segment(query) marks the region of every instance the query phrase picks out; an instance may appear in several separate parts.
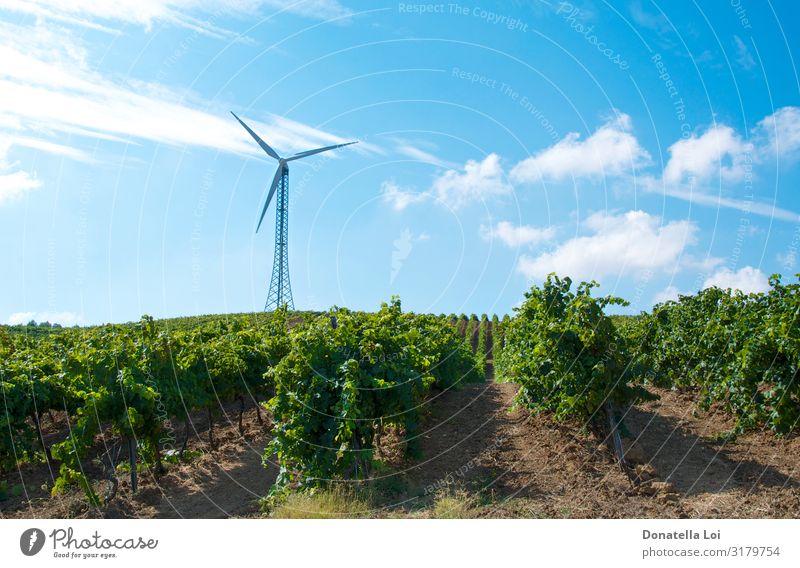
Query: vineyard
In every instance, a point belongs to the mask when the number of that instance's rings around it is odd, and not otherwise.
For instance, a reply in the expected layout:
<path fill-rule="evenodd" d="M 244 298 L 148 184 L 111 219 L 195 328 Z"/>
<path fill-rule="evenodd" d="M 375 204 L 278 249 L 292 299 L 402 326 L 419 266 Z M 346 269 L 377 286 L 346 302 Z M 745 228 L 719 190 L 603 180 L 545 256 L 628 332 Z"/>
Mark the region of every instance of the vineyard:
<path fill-rule="evenodd" d="M 146 316 L 136 323 L 83 328 L 0 327 L 0 375 L 4 408 L 0 421 L 0 509 L 5 516 L 227 516 L 310 514 L 326 503 L 322 516 L 795 516 L 800 508 L 798 424 L 800 420 L 800 286 L 772 278 L 769 292 L 749 295 L 713 288 L 660 305 L 638 316 L 609 316 L 609 307 L 627 305 L 624 299 L 592 294 L 598 285 L 550 276 L 542 286 L 533 286 L 512 316 L 408 314 L 396 298 L 371 314 L 336 308 L 324 313 L 275 311 L 271 313 L 156 320 Z"/>

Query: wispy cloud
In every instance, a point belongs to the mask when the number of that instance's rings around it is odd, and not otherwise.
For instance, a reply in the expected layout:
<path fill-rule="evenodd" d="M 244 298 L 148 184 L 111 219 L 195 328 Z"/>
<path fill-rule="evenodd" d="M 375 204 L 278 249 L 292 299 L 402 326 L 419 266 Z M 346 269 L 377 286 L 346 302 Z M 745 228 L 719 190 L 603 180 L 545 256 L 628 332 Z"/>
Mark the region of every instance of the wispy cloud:
<path fill-rule="evenodd" d="M 392 180 L 388 180 L 381 183 L 381 193 L 384 201 L 390 204 L 397 211 L 402 211 L 411 205 L 426 201 L 430 198 L 430 194 L 426 192 L 417 192 L 412 189 L 404 188 L 400 186 Z"/>
<path fill-rule="evenodd" d="M 482 225 L 480 228 L 481 236 L 486 240 L 498 239 L 507 246 L 514 248 L 534 246 L 552 240 L 555 236 L 556 232 L 554 227 L 538 227 L 527 225 L 515 225 L 508 221 L 500 221 L 495 226 L 487 225 Z"/>
<path fill-rule="evenodd" d="M 744 70 L 749 71 L 756 67 L 756 63 L 754 58 L 750 52 L 748 47 L 737 34 L 733 36 L 736 52 L 736 61 Z"/>
<path fill-rule="evenodd" d="M 734 198 L 712 193 L 705 189 L 698 189 L 691 183 L 687 186 L 678 186 L 650 177 L 644 177 L 639 180 L 639 187 L 647 191 L 661 194 L 705 207 L 732 209 L 765 217 L 793 222 L 800 222 L 800 213 L 781 208 L 773 204 L 747 199 Z"/>
<path fill-rule="evenodd" d="M 195 147 L 262 157 L 262 152 L 229 114 L 227 109 L 212 105 L 190 92 L 178 93 L 159 84 L 109 78 L 91 68 L 88 56 L 79 39 L 66 29 L 38 24 L 32 27 L 0 24 L 0 134 L 8 146 L 24 146 L 79 161 L 90 162 L 94 159 L 79 147 L 85 137 L 132 143 L 146 141 L 182 147 Z M 281 152 L 291 153 L 321 146 L 346 142 L 350 139 L 285 117 L 267 113 L 247 117 L 250 125 Z M 18 174 L 4 183 L 18 188 L 39 186 L 30 178 Z M 361 144 L 353 148 L 359 152 L 376 151 L 375 145 Z"/>
<path fill-rule="evenodd" d="M 10 137 L 10 145 L 30 148 L 39 150 L 43 152 L 68 158 L 77 161 L 87 163 L 96 163 L 97 160 L 89 153 L 83 150 L 69 146 L 40 139 L 21 136 Z"/>
<path fill-rule="evenodd" d="M 423 149 L 413 143 L 406 140 L 398 139 L 395 142 L 395 151 L 399 154 L 421 162 L 444 168 L 457 168 L 458 164 L 444 160 L 436 155 L 429 149 Z"/>
<path fill-rule="evenodd" d="M 149 31 L 155 23 L 180 27 L 209 36 L 227 40 L 236 39 L 239 35 L 213 23 L 224 16 L 253 16 L 270 9 L 322 20 L 349 17 L 353 12 L 336 0 L 112 0 L 102 0 L 0 0 L 0 10 L 30 15 L 42 20 L 47 20 L 116 34 L 120 32 L 114 25 L 125 24 L 138 25 Z"/>

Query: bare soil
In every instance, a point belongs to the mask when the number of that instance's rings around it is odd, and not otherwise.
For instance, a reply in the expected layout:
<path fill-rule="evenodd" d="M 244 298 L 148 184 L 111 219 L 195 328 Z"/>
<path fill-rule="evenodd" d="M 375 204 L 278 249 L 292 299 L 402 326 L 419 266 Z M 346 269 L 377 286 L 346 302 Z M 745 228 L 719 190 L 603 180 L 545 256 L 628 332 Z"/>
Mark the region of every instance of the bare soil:
<path fill-rule="evenodd" d="M 490 380 L 435 394 L 424 407 L 427 416 L 420 440 L 421 454 L 417 459 L 404 458 L 398 448 L 403 445 L 402 434 L 385 432 L 381 454 L 386 467 L 373 472 L 379 505 L 370 516 L 430 516 L 436 497 L 460 492 L 469 496 L 475 517 L 674 518 L 767 518 L 800 517 L 800 437 L 779 439 L 770 432 L 751 432 L 733 441 L 719 441 L 718 434 L 729 430 L 733 424 L 723 412 L 697 412 L 691 395 L 656 389 L 662 399 L 631 408 L 623 418 L 633 438 L 626 441 L 629 459 L 643 481 L 633 484 L 618 466 L 605 441 L 575 423 L 554 424 L 547 416 L 533 416 L 522 410 L 509 411 L 517 386 L 497 383 Z M 254 407 L 244 412 L 245 435 L 238 433 L 238 409 L 215 428 L 216 449 L 209 446 L 207 424 L 196 420 L 188 448 L 203 454 L 184 463 L 168 464 L 166 473 L 141 472 L 138 492 L 134 495 L 123 477 L 116 497 L 103 509 L 90 508 L 79 489 L 54 498 L 41 486 L 53 484 L 47 464 L 30 464 L 2 478 L 10 486 L 22 484 L 24 493 L 0 502 L 2 517 L 47 518 L 82 517 L 138 518 L 174 517 L 197 518 L 244 517 L 260 516 L 258 499 L 266 494 L 278 473 L 274 463 L 262 466 L 262 457 L 269 438 L 268 425 L 259 423 Z"/>
<path fill-rule="evenodd" d="M 696 412 L 692 397 L 658 389 L 661 400 L 631 408 L 624 420 L 634 439 L 624 440 L 632 466 L 648 473 L 644 482 L 633 484 L 619 466 L 606 443 L 577 424 L 555 424 L 546 416 L 533 416 L 524 410 L 507 411 L 516 392 L 516 385 L 491 383 L 469 385 L 434 402 L 423 445 L 423 460 L 409 473 L 422 488 L 422 496 L 462 489 L 479 497 L 478 516 L 543 518 L 564 517 L 591 518 L 800 518 L 800 438 L 778 439 L 770 432 L 753 432 L 728 442 L 717 441 L 718 434 L 732 428 L 731 420 L 721 412 Z"/>
<path fill-rule="evenodd" d="M 208 443 L 208 423 L 194 418 L 186 455 L 194 455 L 193 459 L 183 462 L 166 464 L 166 473 L 158 475 L 148 467 L 139 474 L 137 493 L 133 494 L 127 476 L 121 476 L 117 493 L 107 506 L 98 509 L 90 506 L 82 492 L 77 489 L 51 498 L 49 491 L 53 480 L 47 464 L 33 464 L 22 466 L 15 474 L 2 477 L 10 485 L 25 486 L 22 494 L 0 502 L 0 516 L 9 518 L 216 518 L 257 516 L 259 512 L 259 499 L 265 495 L 276 479 L 278 468 L 272 461 L 266 469 L 261 463 L 265 447 L 269 440 L 268 421 L 259 422 L 255 408 L 249 408 L 243 415 L 244 435 L 240 434 L 238 424 L 238 409 L 227 413 L 224 421 L 215 425 L 214 434 L 215 448 Z M 94 487 L 101 495 L 106 489 L 106 481 L 100 481 Z M 91 477 L 103 479 L 98 468 Z M 182 443 L 183 432 L 177 437 Z"/>

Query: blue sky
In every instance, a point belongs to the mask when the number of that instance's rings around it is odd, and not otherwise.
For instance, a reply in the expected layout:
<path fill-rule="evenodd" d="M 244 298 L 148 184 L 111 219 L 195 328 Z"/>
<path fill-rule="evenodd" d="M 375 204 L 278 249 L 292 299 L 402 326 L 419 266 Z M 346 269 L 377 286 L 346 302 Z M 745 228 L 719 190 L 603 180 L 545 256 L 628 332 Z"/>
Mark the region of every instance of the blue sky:
<path fill-rule="evenodd" d="M 0 321 L 50 320 L 67 324 L 133 320 L 145 313 L 159 317 L 261 310 L 266 297 L 273 252 L 274 204 L 258 234 L 254 230 L 275 166 L 228 113 L 233 109 L 282 154 L 353 140 L 360 144 L 290 164 L 290 265 L 296 307 L 322 310 L 334 304 L 369 310 L 398 293 L 407 309 L 428 312 L 506 313 L 549 272 L 601 282 L 601 291 L 629 298 L 632 312 L 650 308 L 654 302 L 713 285 L 759 291 L 771 273 L 796 274 L 800 244 L 800 83 L 798 76 L 800 10 L 794 2 L 571 2 L 408 3 L 343 0 L 237 0 L 223 4 L 208 0 L 0 1 L 0 261 L 4 267 Z"/>

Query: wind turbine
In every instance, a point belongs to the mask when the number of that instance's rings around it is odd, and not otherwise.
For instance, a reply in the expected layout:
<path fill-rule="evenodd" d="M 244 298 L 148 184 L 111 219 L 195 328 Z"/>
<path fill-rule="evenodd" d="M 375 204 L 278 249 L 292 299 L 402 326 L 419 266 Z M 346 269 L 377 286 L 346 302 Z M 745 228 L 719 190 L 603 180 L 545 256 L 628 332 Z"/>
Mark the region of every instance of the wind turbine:
<path fill-rule="evenodd" d="M 289 173 L 288 162 L 338 148 L 357 143 L 351 142 L 323 147 L 298 153 L 286 158 L 281 157 L 276 151 L 265 142 L 246 124 L 232 111 L 231 113 L 267 154 L 278 161 L 278 167 L 272 181 L 257 227 L 256 232 L 259 230 L 274 193 L 278 190 L 276 210 L 275 245 L 274 260 L 269 290 L 265 307 L 265 311 L 275 310 L 285 304 L 293 311 L 294 305 L 291 290 L 288 261 L 288 203 Z"/>

